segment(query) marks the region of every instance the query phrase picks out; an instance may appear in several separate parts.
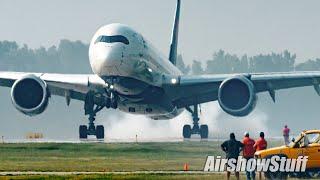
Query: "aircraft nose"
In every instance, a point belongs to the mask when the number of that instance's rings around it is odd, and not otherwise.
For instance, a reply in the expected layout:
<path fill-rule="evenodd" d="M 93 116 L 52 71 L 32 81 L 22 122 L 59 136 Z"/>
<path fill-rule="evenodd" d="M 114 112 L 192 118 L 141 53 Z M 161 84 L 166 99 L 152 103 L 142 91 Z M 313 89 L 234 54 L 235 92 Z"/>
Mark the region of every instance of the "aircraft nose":
<path fill-rule="evenodd" d="M 103 67 L 109 67 L 118 66 L 120 65 L 122 60 L 121 51 L 119 51 L 119 48 L 115 47 L 105 47 L 107 48 L 97 49 L 97 52 L 96 59 L 101 62 Z"/>
<path fill-rule="evenodd" d="M 105 45 L 101 43 L 91 47 L 89 55 L 90 59 L 91 66 L 93 70 L 93 72 L 99 75 L 103 76 L 107 76 L 118 75 L 119 73 L 120 66 L 122 65 L 123 57 L 122 53 L 123 53 L 121 46 L 111 46 Z"/>

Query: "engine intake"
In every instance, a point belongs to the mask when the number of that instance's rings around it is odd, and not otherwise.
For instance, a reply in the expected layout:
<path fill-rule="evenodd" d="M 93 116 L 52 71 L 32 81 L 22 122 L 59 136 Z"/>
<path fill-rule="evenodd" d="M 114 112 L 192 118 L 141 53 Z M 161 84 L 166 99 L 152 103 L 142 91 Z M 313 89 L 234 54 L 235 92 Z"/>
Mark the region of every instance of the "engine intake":
<path fill-rule="evenodd" d="M 221 83 L 218 93 L 218 101 L 222 109 L 229 114 L 235 116 L 245 116 L 252 112 L 255 107 L 257 98 L 256 96 L 255 89 L 253 84 L 247 77 L 243 76 L 236 76 L 227 79 Z"/>
<path fill-rule="evenodd" d="M 46 108 L 48 104 L 49 94 L 46 82 L 34 75 L 28 75 L 16 81 L 13 85 L 11 91 L 11 98 L 12 102 L 16 109 L 25 114 L 31 116 L 37 115 L 43 112 Z"/>

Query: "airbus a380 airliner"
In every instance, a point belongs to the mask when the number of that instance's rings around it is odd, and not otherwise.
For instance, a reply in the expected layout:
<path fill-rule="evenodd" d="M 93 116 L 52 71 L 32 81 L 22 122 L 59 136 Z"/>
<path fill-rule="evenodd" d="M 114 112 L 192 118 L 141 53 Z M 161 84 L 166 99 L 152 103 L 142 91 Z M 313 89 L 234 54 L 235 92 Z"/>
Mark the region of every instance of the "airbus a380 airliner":
<path fill-rule="evenodd" d="M 79 137 L 84 139 L 91 135 L 95 135 L 97 139 L 104 139 L 104 127 L 100 125 L 95 126 L 94 122 L 96 114 L 105 108 L 112 108 L 134 114 L 143 114 L 155 120 L 162 120 L 171 119 L 177 116 L 185 109 L 191 113 L 193 118 L 193 125 L 184 125 L 183 130 L 183 138 L 190 138 L 192 134 L 198 134 L 203 138 L 208 138 L 208 125 L 199 125 L 198 106 L 200 104 L 218 100 L 220 106 L 227 113 L 234 116 L 246 116 L 254 109 L 257 99 L 255 94 L 267 91 L 275 102 L 275 90 L 306 86 L 312 86 L 320 96 L 320 72 L 263 73 L 253 74 L 202 75 L 196 76 L 184 75 L 175 67 L 177 55 L 180 8 L 181 0 L 178 0 L 172 35 L 169 58 L 163 56 L 140 34 L 128 26 L 120 24 L 112 24 L 101 27 L 95 34 L 90 44 L 89 53 L 90 64 L 94 74 L 85 75 L 36 73 L 8 72 L 0 72 L 0 86 L 11 87 L 11 96 L 12 102 L 16 109 L 25 114 L 31 116 L 41 114 L 46 108 L 52 94 L 65 97 L 67 104 L 73 99 L 79 100 L 84 102 L 85 115 L 89 116 L 89 126 L 83 125 L 79 127 Z"/>

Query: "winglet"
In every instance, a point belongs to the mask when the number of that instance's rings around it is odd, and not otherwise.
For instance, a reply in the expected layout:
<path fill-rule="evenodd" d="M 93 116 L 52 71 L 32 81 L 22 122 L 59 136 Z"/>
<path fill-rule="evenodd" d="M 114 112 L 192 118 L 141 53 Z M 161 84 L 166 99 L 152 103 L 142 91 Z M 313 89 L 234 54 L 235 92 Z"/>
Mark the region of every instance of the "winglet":
<path fill-rule="evenodd" d="M 178 38 L 179 30 L 180 12 L 181 0 L 177 0 L 176 14 L 175 15 L 174 24 L 172 34 L 170 49 L 169 58 L 170 62 L 175 65 L 176 63 L 177 56 Z"/>

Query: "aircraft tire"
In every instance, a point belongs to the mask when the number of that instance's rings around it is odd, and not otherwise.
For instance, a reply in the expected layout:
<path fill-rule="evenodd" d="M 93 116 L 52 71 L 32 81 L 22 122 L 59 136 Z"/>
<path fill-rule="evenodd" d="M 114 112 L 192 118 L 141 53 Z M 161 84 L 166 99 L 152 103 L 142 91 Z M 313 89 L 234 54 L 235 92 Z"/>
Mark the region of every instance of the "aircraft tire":
<path fill-rule="evenodd" d="M 208 137 L 208 125 L 201 125 L 200 128 L 200 135 L 201 139 L 207 139 Z"/>
<path fill-rule="evenodd" d="M 183 137 L 186 138 L 191 138 L 191 135 L 192 133 L 191 130 L 192 132 L 191 127 L 190 125 L 184 125 L 183 130 Z"/>
<path fill-rule="evenodd" d="M 96 138 L 99 139 L 104 139 L 104 126 L 100 125 L 99 124 L 96 128 Z"/>
<path fill-rule="evenodd" d="M 79 128 L 79 138 L 82 139 L 87 139 L 87 126 L 85 125 L 80 125 Z"/>

